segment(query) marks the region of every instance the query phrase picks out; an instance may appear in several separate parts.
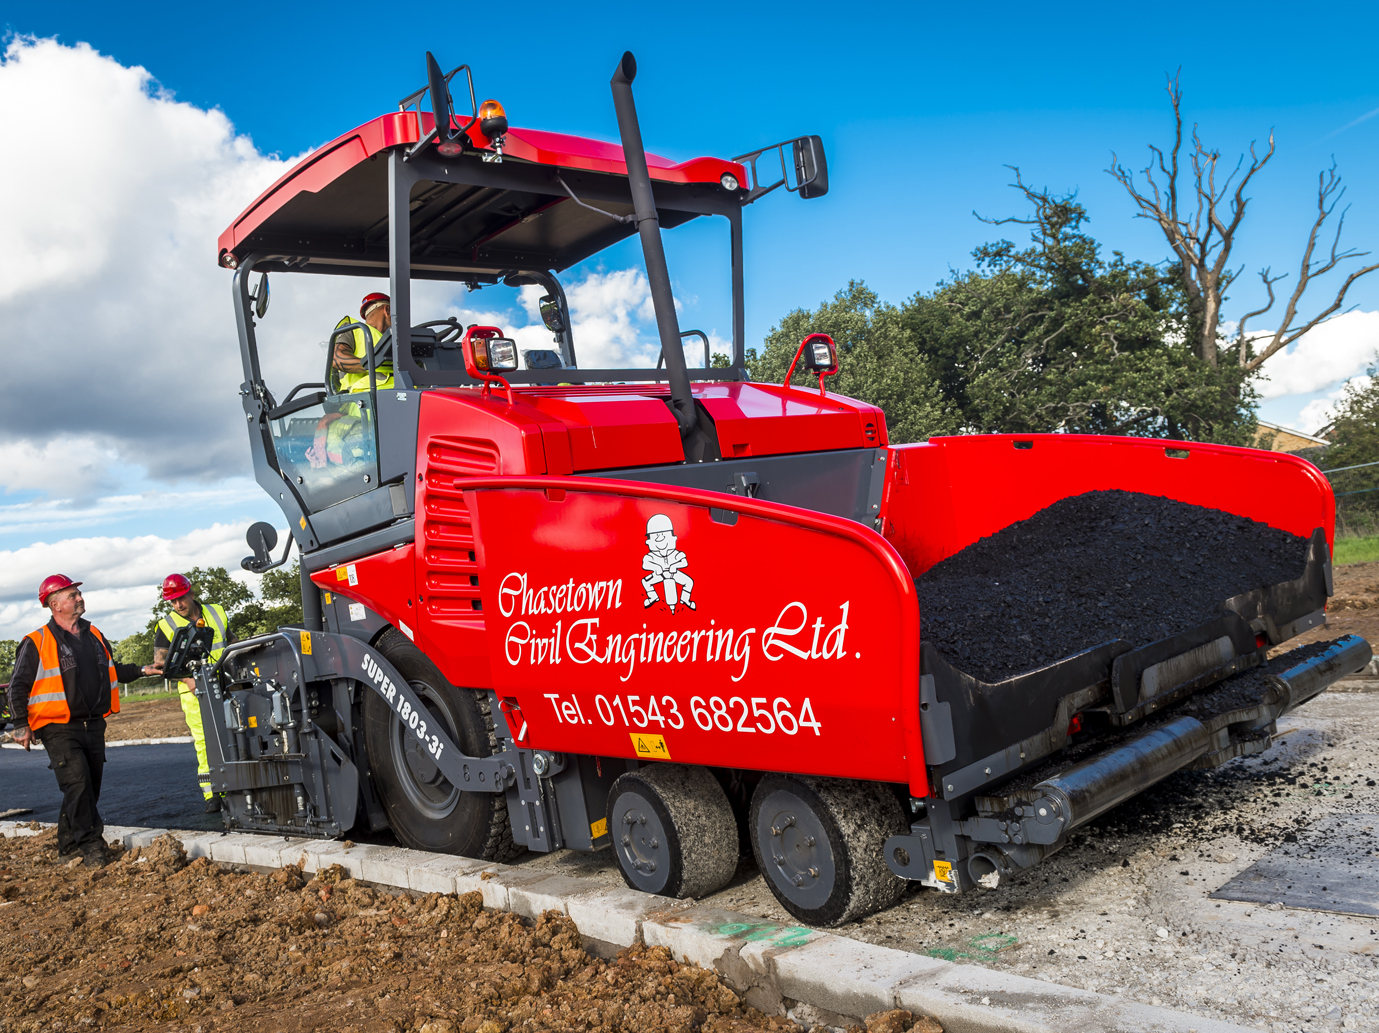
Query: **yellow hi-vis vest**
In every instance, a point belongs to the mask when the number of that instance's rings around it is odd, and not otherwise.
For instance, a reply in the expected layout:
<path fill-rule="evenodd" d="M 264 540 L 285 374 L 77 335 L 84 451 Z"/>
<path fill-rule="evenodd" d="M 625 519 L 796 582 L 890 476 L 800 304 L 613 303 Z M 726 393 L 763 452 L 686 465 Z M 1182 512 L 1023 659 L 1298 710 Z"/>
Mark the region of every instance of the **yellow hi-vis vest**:
<path fill-rule="evenodd" d="M 57 639 L 45 625 L 27 636 L 38 649 L 39 662 L 28 700 L 29 727 L 33 732 L 50 723 L 68 723 L 71 718 L 61 671 Z M 104 716 L 119 712 L 119 698 L 116 670 L 110 648 L 103 635 L 91 624 L 90 630 L 100 644 L 106 656 L 111 692 L 109 709 Z"/>
<path fill-rule="evenodd" d="M 348 332 L 353 340 L 353 353 L 355 358 L 365 361 L 369 348 L 376 349 L 383 334 L 367 324 L 362 324 L 362 328 L 358 326 Z M 370 389 L 368 368 L 360 372 L 339 372 L 340 393 L 353 393 L 366 391 Z M 389 389 L 394 386 L 393 367 L 391 361 L 382 361 L 375 367 L 375 387 L 380 390 Z M 352 322 L 360 322 L 347 315 L 337 323 L 337 331 Z M 344 335 L 338 332 L 331 337 L 332 355 L 338 338 Z"/>
<path fill-rule="evenodd" d="M 219 660 L 226 645 L 228 623 L 225 610 L 219 605 L 198 601 L 201 609 L 201 615 L 207 625 L 213 629 L 214 636 L 209 656 L 210 661 L 214 663 Z M 175 611 L 171 611 L 159 621 L 159 626 L 170 644 L 174 636 L 176 629 L 192 623 L 190 619 L 182 617 Z"/>

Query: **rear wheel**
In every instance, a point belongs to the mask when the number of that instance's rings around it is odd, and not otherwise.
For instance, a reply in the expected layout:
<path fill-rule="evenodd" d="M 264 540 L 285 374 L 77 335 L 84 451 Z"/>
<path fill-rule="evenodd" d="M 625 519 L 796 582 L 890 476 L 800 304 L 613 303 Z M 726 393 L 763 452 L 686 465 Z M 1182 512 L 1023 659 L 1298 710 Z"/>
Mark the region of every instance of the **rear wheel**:
<path fill-rule="evenodd" d="M 788 912 L 808 925 L 837 926 L 896 904 L 907 883 L 893 874 L 884 861 L 885 839 L 909 829 L 903 810 L 894 795 L 880 784 L 811 777 L 770 775 L 762 779 L 753 794 L 749 820 L 754 855 L 772 893 Z"/>
<path fill-rule="evenodd" d="M 371 689 L 365 691 L 363 711 L 369 765 L 374 786 L 385 807 L 392 830 L 407 847 L 492 860 L 507 860 L 520 851 L 513 844 L 505 794 L 461 791 L 448 781 L 416 738 L 381 697 Z M 376 647 L 407 681 L 435 722 L 443 726 L 457 747 L 471 757 L 483 757 L 495 754 L 497 747 L 487 694 L 452 686 L 430 660 L 406 637 L 391 628 L 376 642 Z"/>
<path fill-rule="evenodd" d="M 726 886 L 736 871 L 739 854 L 737 829 L 730 803 L 718 781 L 705 768 L 665 764 L 648 765 L 619 776 L 610 789 L 608 808 L 609 829 L 624 879 L 632 889 L 674 897 L 702 897 Z"/>

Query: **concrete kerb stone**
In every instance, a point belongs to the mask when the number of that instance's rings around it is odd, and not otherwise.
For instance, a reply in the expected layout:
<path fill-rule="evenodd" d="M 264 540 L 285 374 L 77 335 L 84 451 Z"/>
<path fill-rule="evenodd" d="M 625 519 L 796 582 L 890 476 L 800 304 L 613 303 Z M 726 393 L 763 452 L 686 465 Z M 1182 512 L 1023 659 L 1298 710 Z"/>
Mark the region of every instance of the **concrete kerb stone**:
<path fill-rule="evenodd" d="M 426 893 L 457 893 L 457 877 L 478 872 L 490 866 L 481 860 L 447 855 L 426 855 L 428 859 L 409 868 L 407 875 L 407 887 L 415 892 Z"/>
<path fill-rule="evenodd" d="M 180 841 L 189 860 L 193 860 L 202 857 L 211 858 L 211 845 L 214 840 L 223 838 L 224 834 L 212 832 L 202 833 L 179 831 L 174 831 L 173 835 Z"/>
<path fill-rule="evenodd" d="M 403 848 L 387 847 L 378 848 L 370 847 L 362 859 L 360 878 L 366 881 L 402 888 L 410 888 L 409 872 L 412 868 L 422 864 L 434 856 L 430 853 Z M 360 847 L 351 848 L 351 854 Z"/>
<path fill-rule="evenodd" d="M 644 920 L 651 915 L 662 915 L 682 906 L 687 902 L 626 889 L 612 888 L 582 889 L 564 901 L 564 909 L 581 933 L 586 948 L 601 956 L 608 956 L 641 940 Z"/>
<path fill-rule="evenodd" d="M 568 914 L 569 900 L 587 889 L 586 884 L 576 879 L 557 874 L 548 874 L 543 878 L 533 881 L 513 882 L 506 873 L 502 878 L 508 885 L 509 909 L 520 915 L 534 920 L 549 909 Z"/>
<path fill-rule="evenodd" d="M 907 981 L 897 988 L 894 1006 L 935 1017 L 949 1033 L 1047 1033 L 1051 1030 L 1092 1030 L 1116 1033 L 1248 1033 L 1250 1028 L 1087 991 L 969 965 L 946 964 L 932 975 Z"/>
<path fill-rule="evenodd" d="M 778 994 L 788 1011 L 794 1012 L 797 1001 L 829 1016 L 859 1017 L 896 1007 L 897 988 L 908 981 L 933 976 L 951 964 L 930 957 L 868 944 L 831 934 L 802 935 L 808 931 L 801 927 L 754 939 L 742 952 L 744 965 L 754 974 L 757 987 Z"/>
<path fill-rule="evenodd" d="M 36 836 L 54 826 L 46 825 L 41 829 L 28 828 L 29 823 L 23 823 L 15 821 L 6 820 L 0 822 L 0 834 L 6 838 L 16 837 L 21 838 Z"/>
<path fill-rule="evenodd" d="M 849 1024 L 875 1011 L 902 1008 L 938 1019 L 948 1033 L 1061 1033 L 1092 1030 L 1115 1033 L 1248 1033 L 1245 1027 L 966 964 L 946 962 L 803 927 L 770 922 L 734 912 L 622 889 L 589 888 L 575 878 L 468 859 L 401 849 L 272 836 L 178 832 L 189 857 L 208 856 L 219 863 L 276 866 L 301 862 L 309 873 L 339 863 L 353 878 L 417 892 L 481 892 L 485 907 L 512 911 L 533 918 L 550 909 L 569 914 L 587 944 L 617 949 L 639 942 L 667 947 L 675 958 L 713 969 L 751 1005 L 769 1014 L 785 1013 L 806 1026 Z M 107 827 L 107 840 L 145 845 L 168 830 Z M 25 823 L 0 821 L 0 836 L 30 836 L 40 833 Z"/>

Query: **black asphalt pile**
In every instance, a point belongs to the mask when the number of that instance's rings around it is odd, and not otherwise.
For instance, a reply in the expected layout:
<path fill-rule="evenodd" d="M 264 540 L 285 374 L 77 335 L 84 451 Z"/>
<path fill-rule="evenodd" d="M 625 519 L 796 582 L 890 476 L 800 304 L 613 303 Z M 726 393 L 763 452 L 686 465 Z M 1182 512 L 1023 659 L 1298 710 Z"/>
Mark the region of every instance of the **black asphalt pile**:
<path fill-rule="evenodd" d="M 916 580 L 923 636 L 957 667 L 987 682 L 1003 680 L 1116 638 L 1139 646 L 1195 627 L 1221 615 L 1224 600 L 1259 587 L 1299 578 L 1305 566 L 1308 540 L 1232 514 L 1151 495 L 1116 490 L 1092 492 L 1066 499 L 977 542 L 932 567 Z"/>
<path fill-rule="evenodd" d="M 1251 668 L 1220 683 L 1209 690 L 1196 693 L 1173 711 L 1173 716 L 1212 717 L 1232 710 L 1245 709 L 1258 705 L 1269 687 L 1267 677 L 1280 675 L 1289 669 L 1324 652 L 1336 644 L 1337 639 L 1307 644 L 1279 655 L 1261 665 Z"/>

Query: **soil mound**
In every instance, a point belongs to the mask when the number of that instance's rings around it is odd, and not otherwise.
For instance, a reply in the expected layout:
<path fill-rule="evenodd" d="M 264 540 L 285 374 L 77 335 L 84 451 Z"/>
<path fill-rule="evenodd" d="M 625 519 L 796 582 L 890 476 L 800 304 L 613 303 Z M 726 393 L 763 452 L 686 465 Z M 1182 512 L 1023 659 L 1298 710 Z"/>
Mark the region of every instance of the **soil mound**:
<path fill-rule="evenodd" d="M 987 682 L 999 681 L 1113 639 L 1125 639 L 1138 646 L 1195 627 L 1220 615 L 1222 601 L 1244 592 L 1300 577 L 1306 562 L 1307 540 L 1249 519 L 1156 496 L 1115 490 L 1070 497 L 971 545 L 931 568 L 916 580 L 923 636 L 957 667 Z"/>
<path fill-rule="evenodd" d="M 588 955 L 570 918 L 551 911 L 533 924 L 511 914 L 483 911 L 480 894 L 394 896 L 354 881 L 337 867 L 310 878 L 294 865 L 269 874 L 231 872 L 201 857 L 188 862 L 180 844 L 169 836 L 94 871 L 56 855 L 54 831 L 30 838 L 0 839 L 0 969 L 0 1030 L 19 1031 L 81 1029 L 241 1031 L 258 1029 L 295 1033 L 325 1029 L 365 1033 L 500 1033 L 518 1029 L 734 1033 L 799 1031 L 795 1023 L 750 1009 L 714 972 L 675 962 L 664 947 L 633 947 L 610 962 Z"/>

